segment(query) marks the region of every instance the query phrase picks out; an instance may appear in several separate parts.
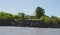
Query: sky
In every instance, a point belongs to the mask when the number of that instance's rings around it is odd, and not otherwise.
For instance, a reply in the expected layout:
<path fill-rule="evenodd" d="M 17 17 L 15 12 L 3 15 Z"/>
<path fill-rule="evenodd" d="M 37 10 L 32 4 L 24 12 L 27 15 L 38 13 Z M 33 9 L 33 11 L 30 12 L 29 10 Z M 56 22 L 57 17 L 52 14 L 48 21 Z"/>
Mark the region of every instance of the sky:
<path fill-rule="evenodd" d="M 49 16 L 53 15 L 54 16 L 60 17 L 60 0 L 0 0 L 0 11 L 2 11 L 7 12 L 12 14 L 16 14 L 20 12 L 22 12 L 28 15 L 34 15 L 36 7 L 40 6 L 41 7 L 44 9 L 45 9 L 45 14 Z"/>

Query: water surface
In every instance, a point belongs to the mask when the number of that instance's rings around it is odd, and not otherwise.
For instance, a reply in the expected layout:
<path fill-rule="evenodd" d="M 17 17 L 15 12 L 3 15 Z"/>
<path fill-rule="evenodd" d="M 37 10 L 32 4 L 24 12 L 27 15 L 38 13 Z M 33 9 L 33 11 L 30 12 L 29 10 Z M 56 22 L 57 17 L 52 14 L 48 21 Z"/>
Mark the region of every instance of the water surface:
<path fill-rule="evenodd" d="M 9 27 L 5 26 L 0 26 L 0 35 L 60 35 L 60 29 L 56 28 L 58 29 L 54 28 L 38 28 L 26 27 L 15 27 L 7 26 Z"/>

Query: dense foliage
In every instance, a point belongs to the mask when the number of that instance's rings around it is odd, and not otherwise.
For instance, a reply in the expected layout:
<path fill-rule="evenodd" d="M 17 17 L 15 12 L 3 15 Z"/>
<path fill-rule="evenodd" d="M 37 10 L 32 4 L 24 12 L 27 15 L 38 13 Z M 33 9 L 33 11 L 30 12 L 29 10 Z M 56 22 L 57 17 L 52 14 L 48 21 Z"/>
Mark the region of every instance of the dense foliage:
<path fill-rule="evenodd" d="M 48 25 L 49 28 L 60 28 L 60 18 L 55 16 L 52 16 L 50 17 L 44 14 L 45 13 L 44 9 L 40 8 L 42 7 L 37 7 L 35 11 L 35 15 L 34 16 L 30 16 L 23 13 L 18 13 L 17 15 L 9 14 L 11 13 L 0 12 L 0 26 L 9 26 L 16 25 L 20 22 L 17 22 L 24 17 L 24 18 L 29 19 L 41 19 L 45 21 L 46 25 Z"/>
<path fill-rule="evenodd" d="M 45 12 L 43 11 L 45 10 L 40 7 L 37 7 L 35 11 L 37 12 L 35 12 L 35 16 L 38 20 L 41 16 L 43 16 Z"/>

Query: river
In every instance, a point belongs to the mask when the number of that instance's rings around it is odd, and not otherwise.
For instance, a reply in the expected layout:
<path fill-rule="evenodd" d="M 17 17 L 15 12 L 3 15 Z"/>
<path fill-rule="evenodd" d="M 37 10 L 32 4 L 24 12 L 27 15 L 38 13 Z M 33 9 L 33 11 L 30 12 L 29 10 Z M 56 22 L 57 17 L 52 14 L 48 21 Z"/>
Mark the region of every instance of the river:
<path fill-rule="evenodd" d="M 60 29 L 59 28 L 55 29 L 57 28 L 39 28 L 27 27 L 18 27 L 6 26 L 0 26 L 0 35 L 60 35 Z"/>

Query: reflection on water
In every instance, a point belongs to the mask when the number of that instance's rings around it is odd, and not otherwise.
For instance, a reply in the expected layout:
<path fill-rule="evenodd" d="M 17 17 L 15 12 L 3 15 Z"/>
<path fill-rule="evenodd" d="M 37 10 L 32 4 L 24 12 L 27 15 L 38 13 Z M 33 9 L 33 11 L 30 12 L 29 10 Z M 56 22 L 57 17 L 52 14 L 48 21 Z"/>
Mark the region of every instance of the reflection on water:
<path fill-rule="evenodd" d="M 5 27 L 0 26 L 0 35 L 60 35 L 60 29 L 52 28 L 33 28 L 29 27 L 31 28 L 27 27 L 9 27 L 5 26 Z"/>

